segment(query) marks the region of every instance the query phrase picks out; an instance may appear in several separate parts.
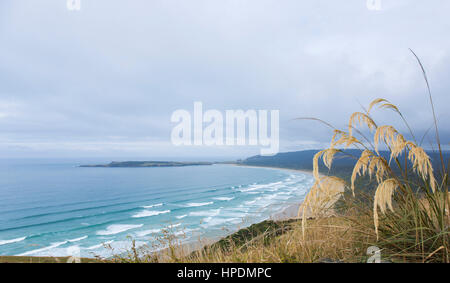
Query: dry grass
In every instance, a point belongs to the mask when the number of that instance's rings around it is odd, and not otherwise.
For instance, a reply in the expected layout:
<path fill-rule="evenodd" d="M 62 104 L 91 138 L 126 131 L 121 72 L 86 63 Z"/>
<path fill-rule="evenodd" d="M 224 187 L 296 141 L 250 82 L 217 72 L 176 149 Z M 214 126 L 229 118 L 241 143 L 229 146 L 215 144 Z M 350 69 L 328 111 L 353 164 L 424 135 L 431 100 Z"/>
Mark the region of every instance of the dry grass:
<path fill-rule="evenodd" d="M 353 169 L 350 186 L 353 196 L 355 196 L 355 182 L 358 177 L 363 176 L 374 177 L 378 183 L 372 201 L 372 212 L 363 212 L 357 199 L 347 202 L 347 211 L 356 208 L 360 211 L 361 215 L 370 215 L 373 220 L 373 228 L 377 241 L 377 245 L 382 246 L 389 255 L 394 258 L 401 258 L 405 261 L 416 261 L 425 262 L 429 261 L 444 262 L 449 262 L 450 220 L 448 211 L 450 206 L 448 190 L 448 174 L 442 161 L 441 168 L 442 175 L 440 181 L 436 180 L 431 160 L 426 151 L 413 140 L 409 140 L 391 125 L 378 126 L 374 119 L 370 115 L 370 111 L 377 106 L 381 109 L 394 110 L 404 121 L 409 129 L 409 126 L 398 108 L 384 99 L 376 99 L 370 104 L 366 113 L 356 112 L 351 115 L 349 121 L 349 131 L 335 130 L 330 147 L 317 153 L 313 159 L 314 175 L 317 184 L 322 184 L 318 174 L 320 157 L 325 165 L 330 169 L 335 154 L 344 150 L 335 147 L 343 144 L 346 148 L 352 145 L 360 149 L 361 153 Z M 373 133 L 373 145 L 368 138 L 358 131 L 359 138 L 353 135 L 355 121 L 369 129 Z M 385 159 L 380 153 L 379 149 L 383 145 L 390 153 L 389 160 Z M 330 190 L 321 185 L 320 193 L 329 198 Z M 306 201 L 305 206 L 317 205 L 312 201 Z M 399 160 L 400 154 L 404 154 L 404 163 Z M 335 182 L 345 183 L 344 180 L 335 178 Z M 368 229 L 372 230 L 372 225 L 366 225 Z M 313 187 L 312 193 L 317 194 Z M 312 200 L 319 199 L 315 196 Z M 303 222 L 303 227 L 308 223 Z M 361 140 L 370 141 L 365 143 Z"/>

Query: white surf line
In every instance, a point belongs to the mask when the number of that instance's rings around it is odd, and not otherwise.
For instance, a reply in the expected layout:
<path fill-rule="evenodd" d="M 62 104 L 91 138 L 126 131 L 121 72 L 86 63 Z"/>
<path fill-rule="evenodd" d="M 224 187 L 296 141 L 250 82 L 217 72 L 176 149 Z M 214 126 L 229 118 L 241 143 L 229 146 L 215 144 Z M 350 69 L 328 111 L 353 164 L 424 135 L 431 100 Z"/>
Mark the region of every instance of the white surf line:
<path fill-rule="evenodd" d="M 229 201 L 235 198 L 233 197 L 214 197 L 213 199 L 221 201 Z"/>
<path fill-rule="evenodd" d="M 32 250 L 18 255 L 19 256 L 27 256 L 31 255 L 45 251 L 47 251 L 55 248 L 65 244 L 69 242 L 68 241 L 64 241 L 62 242 L 58 242 L 54 243 L 49 246 L 39 249 Z"/>
<path fill-rule="evenodd" d="M 199 203 L 187 203 L 186 206 L 189 207 L 197 207 L 209 205 L 213 204 L 215 202 L 203 202 Z"/>
<path fill-rule="evenodd" d="M 93 250 L 101 248 L 105 246 L 106 245 L 110 244 L 114 242 L 113 240 L 109 240 L 111 241 L 107 241 L 103 243 L 96 245 L 84 248 L 82 249 L 89 250 Z"/>
<path fill-rule="evenodd" d="M 135 224 L 137 225 L 129 224 L 114 224 L 109 226 L 104 230 L 99 231 L 95 234 L 100 235 L 113 235 L 121 233 L 132 229 L 139 228 L 143 226 L 143 224 Z"/>
<path fill-rule="evenodd" d="M 66 241 L 73 243 L 71 242 L 77 242 L 85 239 L 89 237 L 87 236 L 88 235 L 77 238 L 69 240 Z"/>
<path fill-rule="evenodd" d="M 134 218 L 140 218 L 154 216 L 161 214 L 169 213 L 171 212 L 170 210 L 160 211 L 154 211 L 144 210 L 132 216 Z"/>
<path fill-rule="evenodd" d="M 144 208 L 148 208 L 146 209 L 154 207 L 159 207 L 163 205 L 163 203 L 157 203 L 159 204 L 155 204 L 146 206 L 141 206 Z"/>
<path fill-rule="evenodd" d="M 21 238 L 17 238 L 8 240 L 0 240 L 0 246 L 3 245 L 19 242 L 20 242 L 26 239 L 28 237 L 19 237 Z"/>

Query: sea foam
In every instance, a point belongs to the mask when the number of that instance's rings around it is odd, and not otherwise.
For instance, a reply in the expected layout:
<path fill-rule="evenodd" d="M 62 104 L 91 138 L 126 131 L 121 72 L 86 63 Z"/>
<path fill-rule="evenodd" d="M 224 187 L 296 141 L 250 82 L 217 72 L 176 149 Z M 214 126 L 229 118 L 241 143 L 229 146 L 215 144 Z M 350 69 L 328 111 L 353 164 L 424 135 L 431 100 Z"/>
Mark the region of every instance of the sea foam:
<path fill-rule="evenodd" d="M 100 235 L 113 235 L 117 234 L 133 229 L 139 228 L 143 226 L 143 224 L 135 224 L 137 225 L 129 224 L 114 224 L 107 227 L 106 230 L 99 231 L 95 234 Z"/>
<path fill-rule="evenodd" d="M 155 234 L 160 232 L 162 230 L 160 229 L 148 229 L 150 230 L 145 230 L 136 232 L 136 235 L 139 237 L 143 237 L 151 234 Z"/>
<path fill-rule="evenodd" d="M 132 216 L 132 217 L 137 218 L 148 217 L 157 215 L 161 214 L 170 213 L 170 210 L 160 211 L 156 211 L 144 210 L 140 212 Z"/>
<path fill-rule="evenodd" d="M 39 249 L 32 250 L 18 255 L 19 256 L 26 256 L 40 254 L 40 253 L 49 251 L 63 245 L 68 243 L 68 241 L 64 241 L 62 242 L 57 242 L 53 243 L 49 246 Z"/>
<path fill-rule="evenodd" d="M 233 197 L 216 197 L 213 199 L 221 201 L 229 201 L 235 198 Z"/>
<path fill-rule="evenodd" d="M 19 237 L 21 238 L 17 238 L 9 240 L 0 240 L 0 246 L 3 245 L 19 242 L 20 242 L 26 239 L 26 237 Z"/>
<path fill-rule="evenodd" d="M 159 203 L 157 204 L 150 205 L 146 206 L 143 206 L 143 208 L 147 208 L 148 209 L 149 208 L 162 206 L 163 204 L 164 203 Z"/>
<path fill-rule="evenodd" d="M 189 203 L 185 205 L 188 207 L 197 207 L 209 205 L 213 204 L 215 202 L 204 202 L 200 203 Z"/>
<path fill-rule="evenodd" d="M 221 209 L 212 209 L 210 210 L 201 211 L 191 212 L 188 214 L 191 216 L 203 216 L 210 217 L 219 215 Z"/>
<path fill-rule="evenodd" d="M 77 242 L 85 239 L 89 237 L 86 235 L 87 236 L 83 236 L 78 238 L 67 240 L 67 241 L 72 243 L 73 242 Z"/>
<path fill-rule="evenodd" d="M 222 218 L 212 217 L 208 217 L 203 220 L 204 223 L 199 226 L 202 226 L 204 228 L 209 228 L 207 227 L 215 226 L 233 223 L 231 224 L 236 224 L 241 222 L 241 219 L 237 218 Z"/>
<path fill-rule="evenodd" d="M 99 244 L 84 248 L 86 250 L 93 250 L 97 249 L 102 248 L 106 245 L 108 245 L 114 242 L 113 240 L 109 240 L 111 241 L 107 241 L 103 243 Z"/>

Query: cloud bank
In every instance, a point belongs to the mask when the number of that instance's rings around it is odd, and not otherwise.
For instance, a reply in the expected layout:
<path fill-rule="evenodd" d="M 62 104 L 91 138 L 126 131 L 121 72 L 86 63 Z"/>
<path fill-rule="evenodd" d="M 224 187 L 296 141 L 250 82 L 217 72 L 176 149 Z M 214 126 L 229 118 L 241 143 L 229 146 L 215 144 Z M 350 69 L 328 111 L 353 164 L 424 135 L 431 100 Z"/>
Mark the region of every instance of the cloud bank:
<path fill-rule="evenodd" d="M 429 75 L 441 129 L 442 140 L 448 143 L 450 133 L 447 127 L 450 83 L 447 78 L 450 70 L 449 1 L 420 1 L 382 0 L 382 11 L 369 11 L 364 0 L 337 1 L 243 0 L 218 1 L 196 0 L 185 1 L 163 0 L 143 1 L 82 0 L 82 8 L 80 12 L 67 11 L 65 1 L 45 1 L 9 0 L 0 2 L 0 142 L 0 157 L 77 157 L 81 156 L 171 158 L 237 158 L 259 153 L 259 147 L 175 147 L 170 142 L 170 133 L 174 125 L 170 120 L 171 113 L 178 109 L 193 110 L 193 101 L 201 101 L 207 109 L 275 109 L 280 111 L 280 150 L 285 151 L 323 147 L 329 140 L 330 130 L 314 122 L 293 120 L 297 117 L 319 117 L 339 127 L 345 127 L 350 113 L 378 97 L 383 97 L 398 105 L 417 133 L 423 133 L 431 126 L 432 118 L 424 82 L 417 63 L 407 48 L 412 48 L 421 58 Z M 378 112 L 380 124 L 391 123 L 394 115 Z M 395 125 L 402 128 L 399 120 Z"/>

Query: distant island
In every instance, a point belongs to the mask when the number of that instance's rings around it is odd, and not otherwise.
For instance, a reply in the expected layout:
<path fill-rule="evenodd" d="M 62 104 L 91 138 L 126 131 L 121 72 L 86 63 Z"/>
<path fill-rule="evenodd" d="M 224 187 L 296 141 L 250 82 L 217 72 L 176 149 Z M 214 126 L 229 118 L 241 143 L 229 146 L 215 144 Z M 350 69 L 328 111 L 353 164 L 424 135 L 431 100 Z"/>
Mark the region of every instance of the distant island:
<path fill-rule="evenodd" d="M 209 162 L 184 162 L 162 161 L 132 161 L 116 162 L 114 161 L 108 164 L 88 165 L 80 165 L 80 167 L 134 167 L 132 168 L 139 167 L 173 167 L 192 166 L 211 165 L 215 163 Z"/>

